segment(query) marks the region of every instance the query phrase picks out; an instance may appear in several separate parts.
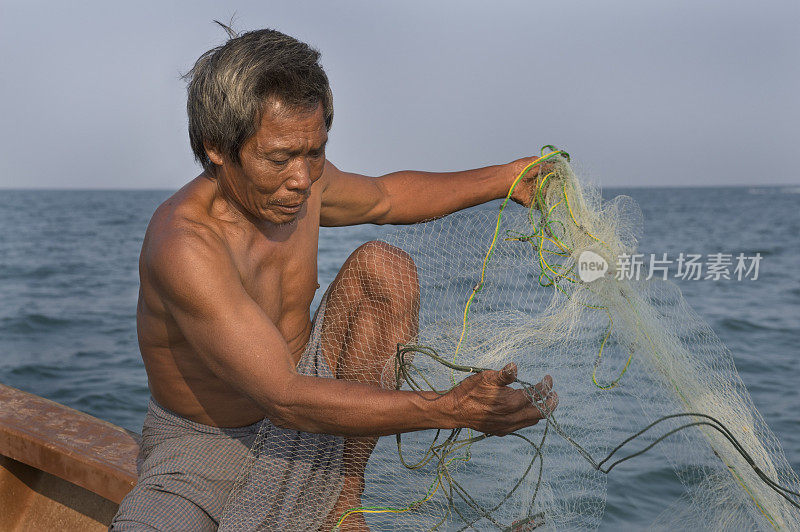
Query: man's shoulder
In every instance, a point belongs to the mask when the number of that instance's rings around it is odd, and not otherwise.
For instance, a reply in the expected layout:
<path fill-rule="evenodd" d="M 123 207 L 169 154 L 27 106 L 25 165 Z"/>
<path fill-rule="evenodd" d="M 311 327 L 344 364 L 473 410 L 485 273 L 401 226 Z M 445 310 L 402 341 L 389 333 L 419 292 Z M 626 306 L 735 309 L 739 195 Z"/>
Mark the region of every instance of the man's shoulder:
<path fill-rule="evenodd" d="M 143 271 L 157 276 L 179 274 L 183 271 L 197 267 L 201 263 L 212 265 L 227 261 L 229 257 L 228 247 L 208 214 L 207 208 L 203 203 L 203 197 L 197 193 L 191 182 L 166 200 L 157 208 L 150 221 L 144 239 L 140 260 L 140 266 Z"/>
<path fill-rule="evenodd" d="M 324 194 L 327 189 L 329 185 L 336 181 L 344 172 L 343 172 L 329 160 L 326 157 L 325 163 L 321 177 L 320 182 L 322 193 Z"/>

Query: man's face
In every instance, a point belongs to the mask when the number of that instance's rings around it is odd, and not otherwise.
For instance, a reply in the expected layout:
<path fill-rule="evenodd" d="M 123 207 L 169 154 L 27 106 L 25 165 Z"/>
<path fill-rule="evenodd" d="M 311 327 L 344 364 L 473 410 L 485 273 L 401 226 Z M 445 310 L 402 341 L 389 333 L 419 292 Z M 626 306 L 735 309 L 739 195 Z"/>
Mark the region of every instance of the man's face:
<path fill-rule="evenodd" d="M 276 224 L 286 224 L 292 222 L 305 211 L 311 185 L 321 177 L 325 162 L 325 147 L 327 136 L 322 105 L 313 110 L 298 110 L 271 99 L 266 105 L 258 130 L 243 146 L 240 155 L 241 165 L 235 165 L 225 158 L 217 175 L 226 194 L 234 199 L 250 214 L 256 218 Z"/>

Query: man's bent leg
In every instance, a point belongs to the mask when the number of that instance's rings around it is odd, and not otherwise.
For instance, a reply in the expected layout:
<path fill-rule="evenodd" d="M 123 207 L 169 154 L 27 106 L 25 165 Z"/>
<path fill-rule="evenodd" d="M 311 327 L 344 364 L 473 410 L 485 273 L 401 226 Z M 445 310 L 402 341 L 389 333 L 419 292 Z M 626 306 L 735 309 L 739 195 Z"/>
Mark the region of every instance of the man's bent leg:
<path fill-rule="evenodd" d="M 415 339 L 418 332 L 419 286 L 416 268 L 408 253 L 386 243 L 374 241 L 362 245 L 348 258 L 329 290 L 326 315 L 322 331 L 322 348 L 336 377 L 391 388 L 395 387 L 393 362 L 398 343 L 407 343 Z M 364 471 L 378 438 L 348 438 L 345 443 L 343 463 L 345 477 L 342 491 L 326 525 L 334 525 L 348 510 L 359 507 L 364 486 Z M 342 530 L 361 530 L 367 528 L 362 514 L 355 512 L 342 521 Z"/>

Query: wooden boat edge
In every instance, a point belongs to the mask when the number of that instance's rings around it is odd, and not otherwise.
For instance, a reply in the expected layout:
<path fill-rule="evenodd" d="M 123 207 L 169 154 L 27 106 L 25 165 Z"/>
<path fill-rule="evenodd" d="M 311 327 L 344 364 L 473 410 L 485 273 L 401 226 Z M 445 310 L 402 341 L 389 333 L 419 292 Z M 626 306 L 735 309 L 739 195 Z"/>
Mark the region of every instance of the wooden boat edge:
<path fill-rule="evenodd" d="M 136 457 L 138 453 L 138 435 L 97 418 L 35 395 L 0 384 L 0 501 L 3 507 L 0 529 L 46 529 L 77 530 L 100 529 L 107 527 L 118 504 L 136 483 Z"/>

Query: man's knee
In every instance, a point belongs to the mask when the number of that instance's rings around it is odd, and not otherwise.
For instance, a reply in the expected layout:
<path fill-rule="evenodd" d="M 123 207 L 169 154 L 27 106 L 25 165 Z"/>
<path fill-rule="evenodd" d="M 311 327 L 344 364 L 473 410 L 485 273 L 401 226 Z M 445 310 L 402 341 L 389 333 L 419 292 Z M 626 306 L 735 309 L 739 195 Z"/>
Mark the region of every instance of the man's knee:
<path fill-rule="evenodd" d="M 401 249 L 381 241 L 369 241 L 356 249 L 350 257 L 351 265 L 355 268 L 360 288 L 371 298 L 379 300 L 386 300 L 410 306 L 417 306 L 419 301 L 419 284 L 416 266 L 411 256 Z"/>

